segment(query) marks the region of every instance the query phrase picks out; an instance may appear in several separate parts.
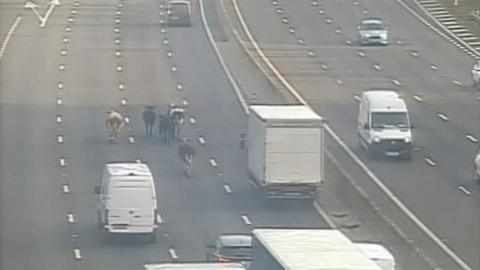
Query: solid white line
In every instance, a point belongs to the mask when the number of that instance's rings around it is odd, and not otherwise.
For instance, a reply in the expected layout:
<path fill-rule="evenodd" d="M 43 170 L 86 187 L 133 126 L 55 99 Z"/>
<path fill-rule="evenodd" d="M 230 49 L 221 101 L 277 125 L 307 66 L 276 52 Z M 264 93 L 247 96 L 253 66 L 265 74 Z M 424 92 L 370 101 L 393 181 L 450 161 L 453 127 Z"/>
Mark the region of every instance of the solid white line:
<path fill-rule="evenodd" d="M 157 214 L 156 219 L 157 224 L 163 224 L 163 220 L 160 214 Z"/>
<path fill-rule="evenodd" d="M 177 254 L 176 253 L 175 249 L 171 248 L 169 248 L 169 252 L 170 256 L 173 260 L 177 260 L 178 258 Z"/>
<path fill-rule="evenodd" d="M 404 205 L 384 183 L 380 181 L 366 165 L 357 157 L 331 128 L 326 123 L 325 129 L 334 139 L 369 176 L 396 205 L 425 233 L 446 253 L 452 258 L 461 266 L 466 270 L 473 270 L 460 258 L 444 243 L 417 217 Z M 237 0 L 231 0 L 234 5 L 235 11 L 244 31 L 255 49 L 265 63 L 282 83 L 298 101 L 306 106 L 310 107 L 309 105 L 280 73 L 269 60 L 264 54 L 252 36 L 239 9 Z M 400 0 L 396 0 L 401 4 L 412 12 L 418 18 L 426 22 L 425 19 L 421 18 L 417 13 Z"/>
<path fill-rule="evenodd" d="M 316 200 L 313 203 L 314 208 L 315 208 L 320 215 L 326 222 L 331 229 L 332 229 L 336 228 L 336 224 L 331 220 L 329 216 L 320 206 Z"/>
<path fill-rule="evenodd" d="M 241 217 L 246 225 L 251 225 L 252 224 L 247 215 L 242 215 Z"/>
<path fill-rule="evenodd" d="M 470 141 L 474 143 L 478 143 L 478 140 L 473 136 L 469 134 L 468 133 L 465 137 Z"/>
<path fill-rule="evenodd" d="M 219 50 L 217 45 L 214 40 L 210 29 L 206 19 L 203 0 L 199 1 L 200 6 L 200 10 L 202 22 L 203 25 L 209 40 L 221 65 L 227 76 L 238 97 L 243 108 L 246 113 L 248 114 L 248 107 L 246 102 L 242 94 L 241 93 L 240 87 L 237 83 L 232 74 L 230 70 L 226 64 Z"/>
<path fill-rule="evenodd" d="M 467 195 L 469 195 L 469 197 L 472 193 L 467 189 L 463 186 L 458 186 L 458 190 L 459 189 Z"/>

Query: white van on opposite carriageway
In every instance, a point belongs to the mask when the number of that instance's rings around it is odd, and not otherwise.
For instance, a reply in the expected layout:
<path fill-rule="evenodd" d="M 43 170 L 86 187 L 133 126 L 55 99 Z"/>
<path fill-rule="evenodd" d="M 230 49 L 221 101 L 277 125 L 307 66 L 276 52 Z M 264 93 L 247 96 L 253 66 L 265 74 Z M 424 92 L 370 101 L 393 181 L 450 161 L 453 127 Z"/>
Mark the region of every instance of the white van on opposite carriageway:
<path fill-rule="evenodd" d="M 360 147 L 366 149 L 370 157 L 382 155 L 407 159 L 411 159 L 412 149 L 412 135 L 411 131 L 412 127 L 407 107 L 404 100 L 395 91 L 389 90 L 369 90 L 363 92 L 361 96 L 359 108 L 357 129 L 358 133 Z"/>
<path fill-rule="evenodd" d="M 157 206 L 155 186 L 153 176 L 147 164 L 141 163 L 117 162 L 106 163 L 103 170 L 101 186 L 95 186 L 95 193 L 99 195 L 97 207 L 98 215 L 98 225 L 106 237 L 114 235 L 130 235 L 135 234 L 148 236 L 149 240 L 153 242 L 156 240 L 157 220 Z"/>

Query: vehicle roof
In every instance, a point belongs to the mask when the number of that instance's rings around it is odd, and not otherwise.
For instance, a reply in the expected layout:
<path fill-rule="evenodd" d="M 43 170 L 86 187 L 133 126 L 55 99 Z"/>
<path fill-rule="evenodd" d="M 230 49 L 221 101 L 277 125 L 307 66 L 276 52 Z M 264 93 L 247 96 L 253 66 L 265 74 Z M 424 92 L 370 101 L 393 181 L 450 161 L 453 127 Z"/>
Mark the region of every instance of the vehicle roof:
<path fill-rule="evenodd" d="M 385 259 L 390 260 L 394 260 L 393 256 L 383 245 L 374 243 L 355 243 L 355 246 L 361 250 L 365 254 L 370 258 L 374 259 L 385 260 Z"/>
<path fill-rule="evenodd" d="M 172 0 L 168 3 L 171 5 L 172 4 L 185 4 L 190 5 L 190 1 L 186 0 Z"/>
<path fill-rule="evenodd" d="M 396 112 L 394 111 L 403 112 L 407 111 L 406 105 L 403 99 L 399 96 L 397 92 L 390 90 L 370 90 L 362 92 L 363 98 L 368 100 L 371 112 L 378 111 L 389 111 Z"/>
<path fill-rule="evenodd" d="M 146 270 L 220 270 L 224 269 L 233 270 L 245 270 L 245 267 L 238 263 L 165 263 L 161 264 L 147 264 L 144 266 Z"/>
<path fill-rule="evenodd" d="M 360 21 L 363 23 L 383 23 L 383 20 L 381 18 L 373 17 L 367 17 L 369 18 L 365 18 Z"/>
<path fill-rule="evenodd" d="M 358 249 L 344 234 L 337 230 L 311 229 L 254 229 L 253 234 L 279 263 L 286 269 L 295 270 L 349 269 L 350 270 L 380 270 L 379 266 L 377 265 Z"/>
<path fill-rule="evenodd" d="M 218 238 L 222 244 L 222 246 L 233 247 L 244 247 L 251 246 L 252 244 L 252 238 L 250 235 L 242 234 L 223 234 L 218 237 Z"/>
<path fill-rule="evenodd" d="M 303 105 L 250 105 L 250 111 L 254 113 L 264 120 L 270 119 L 277 120 L 291 120 L 295 119 L 300 120 L 317 120 L 321 121 L 323 117 L 321 117 L 308 107 Z"/>
<path fill-rule="evenodd" d="M 151 176 L 151 172 L 147 164 L 142 163 L 126 162 L 116 162 L 114 163 L 108 163 L 104 166 L 108 171 L 109 174 L 113 176 Z"/>

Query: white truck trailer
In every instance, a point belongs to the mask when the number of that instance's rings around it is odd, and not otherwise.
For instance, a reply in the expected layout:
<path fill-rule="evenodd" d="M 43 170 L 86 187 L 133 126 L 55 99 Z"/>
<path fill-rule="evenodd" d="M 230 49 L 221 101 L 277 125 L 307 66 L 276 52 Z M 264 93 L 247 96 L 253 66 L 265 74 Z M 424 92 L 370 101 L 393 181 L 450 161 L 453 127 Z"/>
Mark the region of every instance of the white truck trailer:
<path fill-rule="evenodd" d="M 253 229 L 252 236 L 253 254 L 250 270 L 330 270 L 334 269 L 349 270 L 382 270 L 379 266 L 370 259 L 345 236 L 344 234 L 337 230 L 309 229 Z"/>
<path fill-rule="evenodd" d="M 324 174 L 323 165 L 324 152 L 323 137 L 323 119 L 308 107 L 301 105 L 253 105 L 249 107 L 248 126 L 248 165 L 249 175 L 255 184 L 263 188 L 268 198 L 316 198 L 318 186 L 322 183 Z"/>

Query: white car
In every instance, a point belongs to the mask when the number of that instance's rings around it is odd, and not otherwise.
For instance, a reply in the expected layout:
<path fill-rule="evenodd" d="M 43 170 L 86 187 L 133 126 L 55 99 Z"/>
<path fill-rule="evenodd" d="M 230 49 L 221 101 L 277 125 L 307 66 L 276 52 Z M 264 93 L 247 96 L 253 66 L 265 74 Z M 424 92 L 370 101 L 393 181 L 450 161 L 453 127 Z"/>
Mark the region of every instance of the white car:
<path fill-rule="evenodd" d="M 479 151 L 476 156 L 475 161 L 475 177 L 477 181 L 480 181 L 480 151 Z"/>
<path fill-rule="evenodd" d="M 363 19 L 357 27 L 358 33 L 358 40 L 361 45 L 379 44 L 380 45 L 388 45 L 389 41 L 388 40 L 388 31 L 387 27 L 383 23 L 382 19 L 370 17 Z"/>

